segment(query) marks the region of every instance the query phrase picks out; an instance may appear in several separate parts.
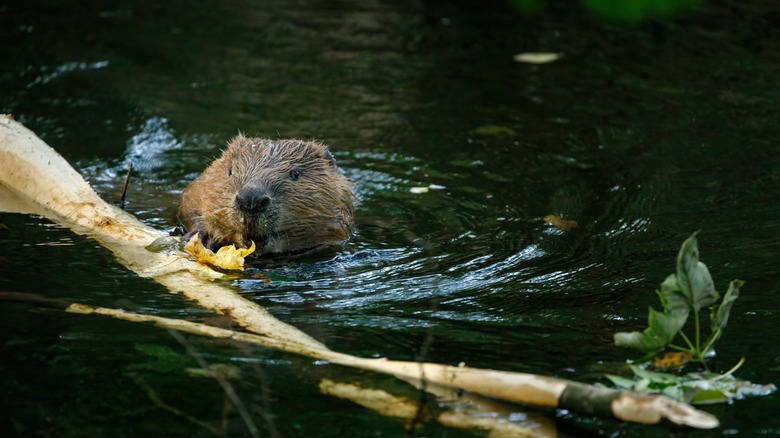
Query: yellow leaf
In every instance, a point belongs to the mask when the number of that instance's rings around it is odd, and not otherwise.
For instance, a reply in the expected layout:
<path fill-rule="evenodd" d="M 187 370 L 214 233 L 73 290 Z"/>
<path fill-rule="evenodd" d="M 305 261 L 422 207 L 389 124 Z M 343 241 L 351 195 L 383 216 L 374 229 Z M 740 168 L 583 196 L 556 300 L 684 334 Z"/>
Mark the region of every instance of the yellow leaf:
<path fill-rule="evenodd" d="M 680 368 L 693 358 L 692 354 L 685 352 L 664 352 L 653 357 L 651 365 L 656 368 Z"/>
<path fill-rule="evenodd" d="M 221 247 L 216 253 L 205 247 L 201 241 L 198 234 L 195 234 L 185 246 L 184 250 L 196 258 L 197 261 L 203 263 L 226 270 L 243 270 L 244 262 L 244 258 L 254 252 L 256 247 L 253 241 L 250 248 L 246 249 L 241 248 L 237 249 L 233 244 Z"/>
<path fill-rule="evenodd" d="M 566 220 L 559 217 L 555 215 L 548 215 L 543 218 L 544 221 L 557 228 L 565 233 L 571 231 L 571 229 L 578 227 L 577 221 L 571 220 Z"/>

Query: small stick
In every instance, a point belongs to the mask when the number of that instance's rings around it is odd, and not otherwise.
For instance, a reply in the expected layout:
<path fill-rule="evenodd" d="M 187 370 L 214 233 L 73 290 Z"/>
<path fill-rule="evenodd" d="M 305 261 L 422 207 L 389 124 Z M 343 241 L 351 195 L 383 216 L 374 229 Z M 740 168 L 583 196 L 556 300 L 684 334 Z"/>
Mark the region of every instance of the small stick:
<path fill-rule="evenodd" d="M 132 162 L 131 163 L 130 161 L 129 166 L 124 183 L 123 189 L 120 202 L 121 204 L 121 209 L 124 210 L 125 208 L 125 199 L 129 181 L 133 167 Z"/>

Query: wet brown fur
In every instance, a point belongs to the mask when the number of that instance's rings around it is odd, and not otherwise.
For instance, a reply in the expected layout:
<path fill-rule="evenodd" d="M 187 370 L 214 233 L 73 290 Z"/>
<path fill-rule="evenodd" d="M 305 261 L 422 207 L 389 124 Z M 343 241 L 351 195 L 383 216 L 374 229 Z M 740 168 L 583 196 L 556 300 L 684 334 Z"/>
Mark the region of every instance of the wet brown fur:
<path fill-rule="evenodd" d="M 179 211 L 179 219 L 187 232 L 187 238 L 197 232 L 206 246 L 213 249 L 234 243 L 238 247 L 249 247 L 253 240 L 257 246 L 256 254 L 264 254 L 297 252 L 325 245 L 342 243 L 352 235 L 354 208 L 356 201 L 350 182 L 337 171 L 335 161 L 325 146 L 319 143 L 296 140 L 272 140 L 246 137 L 238 135 L 215 161 L 184 190 Z M 267 211 L 257 215 L 246 214 L 237 207 L 236 194 L 247 188 L 262 190 L 271 200 Z M 296 169 L 300 178 L 294 181 L 290 173 Z"/>

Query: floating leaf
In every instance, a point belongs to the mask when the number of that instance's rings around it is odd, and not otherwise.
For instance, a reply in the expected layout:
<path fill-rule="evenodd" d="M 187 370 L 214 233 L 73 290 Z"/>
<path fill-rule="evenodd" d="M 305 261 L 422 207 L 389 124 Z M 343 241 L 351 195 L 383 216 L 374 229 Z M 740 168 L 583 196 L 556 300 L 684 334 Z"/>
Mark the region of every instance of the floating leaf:
<path fill-rule="evenodd" d="M 720 374 L 709 372 L 680 375 L 653 371 L 634 365 L 628 366 L 634 374 L 633 379 L 612 375 L 605 375 L 609 380 L 618 387 L 626 388 L 638 392 L 652 394 L 663 394 L 678 400 L 696 404 L 705 404 L 720 403 L 750 395 L 767 395 L 775 391 L 776 387 L 772 384 L 760 385 L 734 378 L 731 374 L 739 365 L 725 374 Z"/>
<path fill-rule="evenodd" d="M 655 368 L 680 368 L 695 357 L 690 353 L 677 351 L 668 351 L 655 356 L 651 361 L 651 365 Z"/>
<path fill-rule="evenodd" d="M 727 402 L 729 398 L 724 392 L 719 390 L 713 389 L 706 390 L 696 391 L 694 395 L 690 398 L 690 403 L 695 404 L 711 404 Z"/>
<path fill-rule="evenodd" d="M 527 52 L 525 53 L 521 53 L 514 56 L 513 59 L 517 62 L 533 64 L 544 64 L 556 61 L 563 57 L 562 53 L 534 52 Z"/>
<path fill-rule="evenodd" d="M 551 214 L 544 217 L 543 220 L 549 224 L 553 226 L 566 233 L 570 231 L 574 228 L 578 227 L 578 222 L 573 220 L 566 220 L 559 217 Z"/>
<path fill-rule="evenodd" d="M 610 374 L 606 374 L 605 377 L 611 381 L 615 385 L 622 388 L 629 389 L 633 389 L 635 384 L 635 380 L 615 375 Z"/>
<path fill-rule="evenodd" d="M 641 379 L 646 379 L 657 384 L 662 384 L 679 383 L 680 377 L 673 374 L 647 370 L 647 369 L 634 365 L 629 366 L 629 367 L 635 375 Z"/>
<path fill-rule="evenodd" d="M 243 270 L 244 262 L 244 258 L 254 252 L 255 246 L 254 241 L 249 249 L 237 249 L 234 245 L 224 246 L 219 249 L 216 254 L 212 251 L 204 246 L 199 237 L 196 233 L 184 247 L 185 251 L 194 256 L 197 261 L 227 270 Z"/>

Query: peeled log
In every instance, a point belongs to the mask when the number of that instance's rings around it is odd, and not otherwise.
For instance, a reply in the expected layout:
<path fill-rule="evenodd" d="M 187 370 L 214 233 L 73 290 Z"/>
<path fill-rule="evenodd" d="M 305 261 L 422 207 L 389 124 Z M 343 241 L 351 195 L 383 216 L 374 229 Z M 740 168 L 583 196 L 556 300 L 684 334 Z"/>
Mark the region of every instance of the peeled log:
<path fill-rule="evenodd" d="M 470 391 L 498 399 L 553 408 L 563 408 L 583 413 L 611 416 L 627 421 L 655 424 L 664 418 L 675 423 L 700 428 L 715 428 L 719 422 L 714 416 L 663 396 L 650 396 L 598 387 L 565 380 L 530 374 L 423 363 L 361 358 L 333 351 L 301 331 L 278 320 L 261 307 L 213 280 L 222 275 L 189 259 L 186 254 L 176 251 L 153 253 L 144 248 L 164 234 L 140 222 L 133 216 L 104 202 L 63 158 L 25 127 L 8 116 L 0 116 L 0 210 L 39 214 L 80 234 L 89 236 L 113 252 L 118 261 L 139 275 L 151 278 L 175 293 L 181 293 L 205 307 L 221 313 L 227 313 L 252 334 L 236 332 L 184 321 L 74 304 L 67 307 L 70 312 L 105 315 L 136 322 L 146 322 L 201 335 L 235 339 L 356 368 L 390 374 L 409 381 L 420 381 Z"/>

